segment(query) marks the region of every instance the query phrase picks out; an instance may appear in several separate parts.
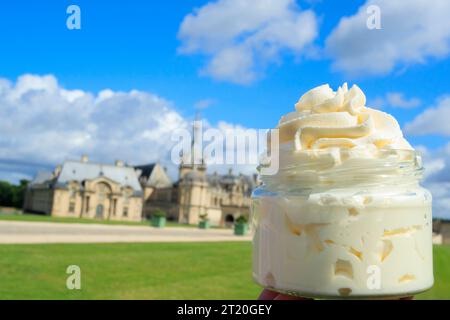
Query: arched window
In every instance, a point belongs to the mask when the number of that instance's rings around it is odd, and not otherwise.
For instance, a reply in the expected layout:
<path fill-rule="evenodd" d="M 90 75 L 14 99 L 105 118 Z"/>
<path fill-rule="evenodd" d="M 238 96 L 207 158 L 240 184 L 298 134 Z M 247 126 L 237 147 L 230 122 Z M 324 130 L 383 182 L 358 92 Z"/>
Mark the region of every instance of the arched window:
<path fill-rule="evenodd" d="M 108 184 L 102 182 L 97 184 L 97 188 L 96 189 L 98 197 L 99 202 L 103 202 L 104 200 L 108 198 L 111 193 L 111 189 Z"/>

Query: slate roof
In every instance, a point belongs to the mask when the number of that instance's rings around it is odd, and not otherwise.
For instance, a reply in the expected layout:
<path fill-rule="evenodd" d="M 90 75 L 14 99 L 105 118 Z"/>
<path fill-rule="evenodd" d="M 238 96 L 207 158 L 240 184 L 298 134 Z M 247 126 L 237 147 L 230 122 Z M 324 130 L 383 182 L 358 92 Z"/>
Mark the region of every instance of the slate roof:
<path fill-rule="evenodd" d="M 97 178 L 103 176 L 123 186 L 128 186 L 137 191 L 143 191 L 139 183 L 137 175 L 133 167 L 109 165 L 105 164 L 99 164 L 87 162 L 88 163 L 73 161 L 67 161 L 63 164 L 61 172 L 57 180 L 57 184 L 66 184 L 71 181 L 75 180 L 76 181 L 92 180 Z"/>
<path fill-rule="evenodd" d="M 123 186 L 130 186 L 135 192 L 142 192 L 142 189 L 138 179 L 137 173 L 133 167 L 123 166 L 124 167 L 119 166 L 86 162 L 72 161 L 66 161 L 62 166 L 60 174 L 56 179 L 52 181 L 52 173 L 44 172 L 38 173 L 31 183 L 31 185 L 46 183 L 52 183 L 57 186 L 64 187 L 71 181 L 75 181 L 82 182 L 86 180 L 92 180 L 102 176 L 111 180 Z"/>
<path fill-rule="evenodd" d="M 133 168 L 140 170 L 141 170 L 141 172 L 140 176 L 149 179 L 150 176 L 154 169 L 156 165 L 156 163 L 151 163 L 153 164 L 142 165 L 136 166 Z"/>
<path fill-rule="evenodd" d="M 42 184 L 47 182 L 51 182 L 52 178 L 53 180 L 53 176 L 52 172 L 46 171 L 39 171 L 35 177 L 30 183 L 30 185 L 35 185 Z"/>
<path fill-rule="evenodd" d="M 150 164 L 134 166 L 137 172 L 138 176 L 138 180 L 143 184 L 150 187 L 158 187 L 162 188 L 173 187 L 173 184 L 170 178 L 167 174 L 165 168 L 158 163 L 152 163 Z"/>
<path fill-rule="evenodd" d="M 247 190 L 246 195 L 250 195 L 255 186 L 256 186 L 251 176 L 243 175 L 238 175 L 228 174 L 224 175 L 214 174 L 210 174 L 212 175 L 207 175 L 207 179 L 210 185 L 214 187 L 219 187 L 226 188 L 226 186 L 236 185 L 239 184 L 243 185 L 247 185 Z"/>

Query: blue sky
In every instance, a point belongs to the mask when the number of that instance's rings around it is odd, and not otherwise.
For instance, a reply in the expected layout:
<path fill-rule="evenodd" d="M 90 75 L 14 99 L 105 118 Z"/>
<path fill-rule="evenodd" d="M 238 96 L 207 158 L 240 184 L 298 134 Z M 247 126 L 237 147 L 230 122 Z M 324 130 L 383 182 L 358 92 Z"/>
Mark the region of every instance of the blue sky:
<path fill-rule="evenodd" d="M 346 81 L 358 84 L 371 99 L 391 91 L 403 92 L 407 96 L 419 97 L 422 101 L 421 107 L 407 110 L 387 108 L 402 124 L 413 119 L 425 107 L 432 105 L 437 97 L 449 92 L 450 59 L 430 59 L 426 63 L 407 66 L 406 71 L 396 70 L 386 76 L 368 76 L 348 77 L 345 73 L 332 71 L 330 59 L 303 59 L 299 62 L 290 54 L 284 54 L 279 64 L 270 66 L 262 79 L 249 85 L 236 85 L 200 76 L 198 71 L 206 59 L 201 55 L 183 55 L 176 53 L 180 43 L 176 35 L 184 17 L 196 7 L 200 7 L 209 1 L 166 1 L 162 2 L 129 0 L 125 3 L 121 1 L 17 1 L 3 3 L 0 13 L 0 24 L 2 47 L 2 58 L 0 62 L 0 76 L 13 80 L 24 73 L 41 74 L 54 74 L 63 87 L 96 92 L 105 88 L 124 91 L 135 89 L 153 92 L 174 102 L 176 108 L 186 116 L 193 114 L 196 101 L 204 99 L 213 99 L 216 103 L 202 113 L 212 122 L 222 120 L 252 127 L 272 127 L 282 114 L 290 110 L 302 92 L 322 83 L 329 83 L 335 87 Z M 320 26 L 319 36 L 315 44 L 322 46 L 326 37 L 337 24 L 342 16 L 353 14 L 365 1 L 346 1 L 345 5 L 330 1 L 321 1 L 311 5 L 300 3 L 301 7 L 312 8 L 318 15 Z M 79 5 L 82 11 L 82 30 L 67 30 L 65 23 L 67 6 L 73 3 Z M 410 136 L 412 143 L 424 143 L 434 146 L 444 144 L 444 139 Z"/>
<path fill-rule="evenodd" d="M 326 82 L 335 88 L 344 82 L 357 83 L 367 95 L 369 103 L 394 115 L 405 130 L 406 138 L 425 153 L 433 175 L 443 177 L 450 167 L 450 130 L 446 119 L 450 114 L 450 76 L 450 47 L 449 2 L 444 0 L 414 0 L 406 2 L 381 0 L 337 1 L 266 0 L 258 2 L 262 8 L 247 0 L 175 1 L 108 1 L 92 0 L 52 1 L 16 1 L 3 2 L 0 8 L 0 114 L 4 122 L 0 122 L 0 179 L 15 181 L 23 177 L 30 177 L 40 167 L 51 167 L 57 163 L 85 151 L 100 161 L 121 157 L 131 162 L 154 161 L 165 157 L 164 141 L 159 138 L 145 145 L 139 132 L 146 131 L 148 136 L 159 137 L 193 117 L 199 101 L 213 101 L 201 113 L 214 127 L 222 123 L 250 128 L 273 128 L 281 115 L 293 110 L 293 106 L 303 92 Z M 380 10 L 382 30 L 367 30 L 365 7 L 375 3 Z M 67 7 L 76 3 L 81 9 L 81 30 L 70 30 L 66 27 Z M 98 97 L 103 89 L 109 89 L 117 99 L 108 103 Z M 80 90 L 72 93 L 83 98 L 74 102 L 57 90 Z M 83 119 L 83 110 L 106 104 L 109 111 L 94 110 Z M 95 125 L 97 135 L 82 136 Z M 231 60 L 224 60 L 221 53 L 234 53 Z M 442 198 L 450 200 L 450 184 Z M 21 98 L 14 103 L 7 95 Z M 138 96 L 131 94 L 132 89 L 141 92 Z M 117 140 L 124 142 L 119 149 Z M 168 122 L 166 127 L 157 124 Z M 79 121 L 88 123 L 83 127 Z"/>

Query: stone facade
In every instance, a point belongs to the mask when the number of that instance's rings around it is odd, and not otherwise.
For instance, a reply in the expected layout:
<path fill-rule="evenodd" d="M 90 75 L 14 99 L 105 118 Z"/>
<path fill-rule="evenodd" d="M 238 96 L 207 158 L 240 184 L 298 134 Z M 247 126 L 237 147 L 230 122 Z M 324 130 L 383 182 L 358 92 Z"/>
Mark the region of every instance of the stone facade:
<path fill-rule="evenodd" d="M 142 189 L 138 181 L 134 168 L 124 166 L 121 162 L 111 165 L 89 163 L 85 156 L 80 162 L 72 161 L 65 162 L 62 166 L 58 166 L 52 173 L 41 173 L 30 183 L 25 197 L 24 210 L 59 217 L 68 217 L 91 218 L 114 220 L 140 221 L 142 217 Z"/>
<path fill-rule="evenodd" d="M 143 213 L 144 217 L 150 217 L 155 210 L 160 209 L 166 212 L 169 220 L 185 224 L 198 224 L 201 215 L 206 214 L 212 225 L 223 226 L 231 226 L 236 218 L 242 215 L 248 217 L 250 213 L 251 201 L 250 197 L 252 189 L 256 184 L 256 177 L 251 178 L 243 175 L 233 175 L 231 171 L 226 175 L 207 174 L 206 165 L 191 165 L 182 163 L 179 168 L 179 180 L 174 183 L 169 183 L 170 179 L 160 165 L 156 164 L 135 167 L 140 172 L 140 179 L 144 192 Z"/>
<path fill-rule="evenodd" d="M 256 178 L 252 178 L 242 175 L 232 175 L 231 169 L 227 175 L 219 175 L 216 173 L 210 175 L 206 174 L 206 165 L 187 165 L 181 164 L 180 169 L 180 179 L 177 186 L 178 192 L 178 202 L 179 206 L 177 220 L 181 223 L 185 223 L 194 224 L 198 223 L 200 215 L 206 214 L 212 225 L 231 226 L 240 215 L 248 217 L 250 213 L 251 201 L 250 197 L 252 190 L 256 184 Z"/>
<path fill-rule="evenodd" d="M 113 165 L 90 163 L 86 156 L 79 161 L 68 161 L 58 167 L 51 173 L 41 173 L 30 183 L 25 197 L 24 210 L 59 217 L 72 217 L 138 221 L 149 218 L 155 210 L 160 209 L 167 212 L 167 219 L 181 223 L 197 224 L 201 215 L 207 215 L 212 225 L 231 226 L 240 215 L 249 217 L 251 202 L 250 197 L 252 189 L 257 183 L 256 178 L 242 175 L 233 175 L 231 171 L 226 175 L 208 174 L 204 164 L 196 165 L 182 163 L 179 168 L 179 180 L 173 183 L 163 167 L 157 163 L 132 167 L 126 166 L 120 161 Z"/>

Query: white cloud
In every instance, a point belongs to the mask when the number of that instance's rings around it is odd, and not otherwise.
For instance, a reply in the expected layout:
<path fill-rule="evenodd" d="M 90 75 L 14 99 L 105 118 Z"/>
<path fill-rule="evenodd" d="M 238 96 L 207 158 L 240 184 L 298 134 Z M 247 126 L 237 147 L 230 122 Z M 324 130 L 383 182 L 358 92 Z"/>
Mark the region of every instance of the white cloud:
<path fill-rule="evenodd" d="M 250 129 L 238 124 L 234 124 L 223 121 L 219 121 L 217 124 L 216 129 L 223 133 L 225 138 L 224 145 L 224 155 L 232 155 L 236 162 L 239 157 L 245 157 L 247 161 L 259 159 L 259 155 L 263 152 L 260 149 L 259 140 L 250 142 L 251 137 L 254 132 L 256 138 L 258 134 L 256 129 Z M 256 163 L 252 164 L 248 163 L 244 164 L 239 164 L 227 165 L 225 160 L 225 165 L 211 165 L 210 168 L 215 171 L 224 173 L 230 168 L 235 173 L 241 173 L 249 175 L 256 173 Z M 226 140 L 231 138 L 234 142 L 230 144 L 228 140 Z M 249 146 L 253 143 L 256 148 Z M 241 142 L 244 141 L 244 143 L 238 143 L 238 138 Z M 240 139 L 245 138 L 245 141 Z M 258 146 L 255 146 L 257 142 Z"/>
<path fill-rule="evenodd" d="M 154 94 L 135 90 L 127 92 L 114 91 L 107 89 L 96 94 L 79 90 L 67 90 L 61 86 L 53 75 L 40 76 L 27 74 L 19 77 L 15 83 L 0 77 L 0 179 L 16 182 L 20 179 L 33 177 L 37 171 L 53 169 L 55 165 L 67 159 L 78 159 L 83 154 L 88 154 L 91 161 L 111 163 L 117 158 L 132 164 L 139 164 L 160 161 L 167 166 L 173 178 L 177 178 L 176 169 L 170 160 L 170 152 L 173 145 L 172 134 L 175 130 L 185 128 L 191 130 L 191 123 L 175 110 L 171 102 Z M 235 167 L 236 171 L 251 173 L 252 169 Z M 226 172 L 227 168 L 215 167 L 221 173 Z M 224 124 L 219 123 L 218 130 L 225 130 Z M 206 120 L 205 127 L 212 127 Z"/>
<path fill-rule="evenodd" d="M 450 218 L 450 143 L 445 146 L 436 150 L 429 150 L 424 147 L 417 148 L 423 155 L 425 172 L 423 185 L 430 190 L 433 196 L 433 215 L 436 217 Z"/>
<path fill-rule="evenodd" d="M 402 1 L 382 0 L 370 0 L 360 7 L 355 15 L 342 18 L 339 23 L 326 40 L 326 50 L 335 60 L 333 65 L 335 69 L 341 70 L 351 74 L 361 75 L 376 74 L 386 74 L 393 70 L 397 65 L 404 66 L 419 63 L 424 63 L 430 58 L 444 58 L 450 53 L 450 20 L 448 16 L 450 9 L 450 0 L 411 0 L 406 2 Z M 368 15 L 365 9 L 370 5 L 376 5 L 380 7 L 381 13 L 381 29 L 369 30 L 366 25 Z"/>
<path fill-rule="evenodd" d="M 112 162 L 118 158 L 135 163 L 144 163 L 167 158 L 168 149 L 171 145 L 170 141 L 172 130 L 188 125 L 182 116 L 175 110 L 170 102 L 153 94 L 139 91 L 119 92 L 109 90 L 101 91 L 98 95 L 78 90 L 67 90 L 61 87 L 55 77 L 50 75 L 44 76 L 22 75 L 15 84 L 0 78 L 0 159 L 5 162 L 13 163 L 26 160 L 39 164 L 44 167 L 58 163 L 66 159 L 78 159 L 80 155 L 86 153 L 95 161 Z M 1 170 L 4 178 L 9 171 L 9 176 L 15 176 L 10 170 Z"/>
<path fill-rule="evenodd" d="M 411 98 L 409 99 L 405 98 L 403 93 L 397 92 L 391 92 L 386 95 L 386 100 L 389 106 L 396 108 L 413 108 L 417 107 L 421 104 L 421 100 L 417 98 Z"/>
<path fill-rule="evenodd" d="M 422 135 L 433 134 L 446 136 L 450 136 L 450 128 L 449 124 L 450 114 L 450 96 L 443 97 L 438 99 L 436 107 L 431 107 L 426 109 L 420 114 L 411 122 L 406 124 L 404 129 L 405 133 L 412 135 Z"/>
<path fill-rule="evenodd" d="M 316 37 L 318 32 L 317 21 L 314 11 L 308 10 L 301 11 L 296 4 L 295 0 L 220 0 L 210 2 L 186 16 L 181 24 L 178 36 L 182 43 L 179 49 L 180 53 L 191 54 L 199 53 L 207 56 L 209 61 L 200 73 L 218 80 L 227 81 L 239 84 L 247 84 L 256 80 L 268 64 L 277 62 L 282 51 L 287 50 L 295 56 L 300 56 Z"/>
<path fill-rule="evenodd" d="M 385 107 L 400 108 L 406 109 L 415 108 L 421 105 L 421 99 L 414 97 L 410 98 L 406 98 L 403 93 L 399 92 L 388 92 L 385 97 L 379 97 L 371 101 L 370 100 L 370 105 L 381 109 Z"/>

